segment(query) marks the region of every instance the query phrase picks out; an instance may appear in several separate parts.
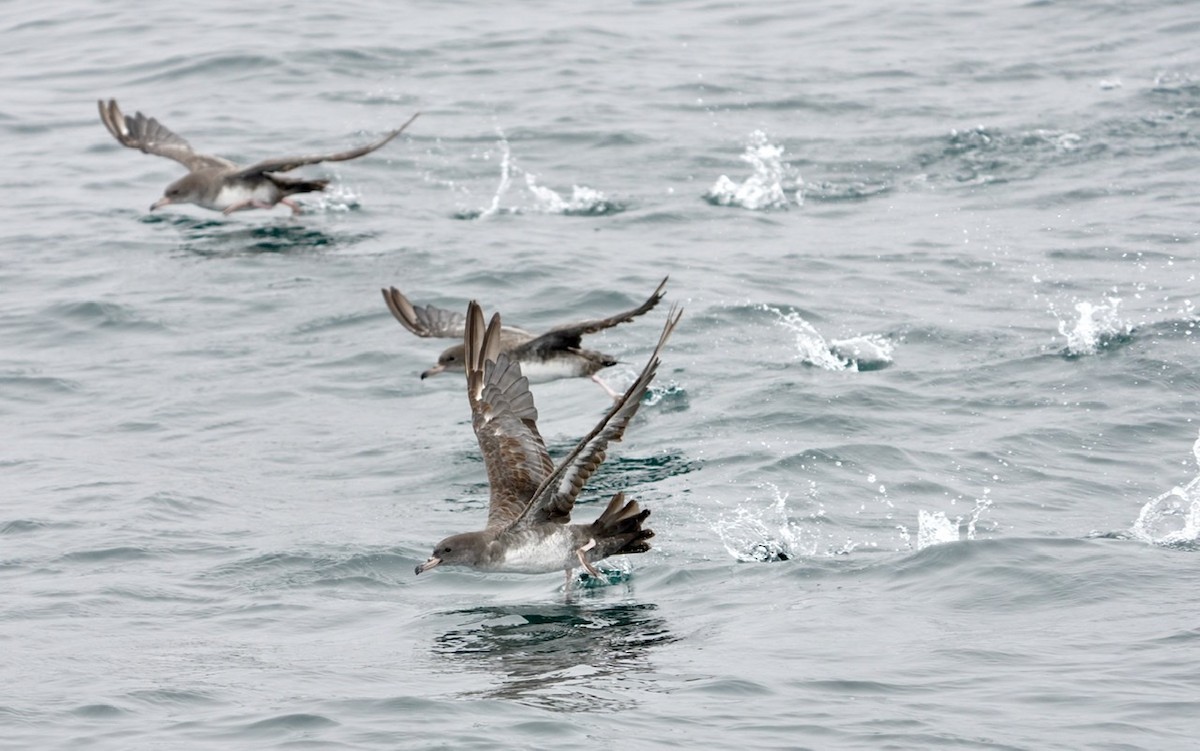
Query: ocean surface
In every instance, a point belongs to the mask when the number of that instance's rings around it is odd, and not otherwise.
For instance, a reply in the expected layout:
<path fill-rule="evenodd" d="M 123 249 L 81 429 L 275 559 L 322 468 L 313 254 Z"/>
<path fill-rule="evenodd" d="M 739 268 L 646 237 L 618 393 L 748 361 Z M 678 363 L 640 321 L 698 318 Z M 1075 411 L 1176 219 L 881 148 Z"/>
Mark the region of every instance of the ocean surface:
<path fill-rule="evenodd" d="M 912 3 L 546 2 L 140 3 L 67 1 L 0 5 L 0 206 L 0 749 L 480 749 L 501 748 L 1016 749 L 1193 749 L 1200 729 L 1200 24 L 1193 1 Z M 653 551 L 607 563 L 607 582 L 413 568 L 442 536 L 483 526 L 488 487 L 460 375 L 418 378 L 449 342 L 412 337 L 385 309 L 379 289 L 395 285 L 415 301 L 462 311 L 470 298 L 530 330 L 634 308 L 669 274 L 666 302 L 648 315 L 586 340 L 621 360 L 603 378 L 624 389 L 648 358 L 672 302 L 686 310 L 635 422 L 581 497 L 574 519 L 589 522 L 620 488 L 652 510 Z M 118 145 L 99 122 L 95 101 L 110 97 L 160 120 L 201 150 L 240 160 L 350 148 L 422 114 L 401 137 L 365 158 L 299 170 L 333 183 L 295 218 L 283 207 L 224 216 L 193 207 L 147 210 L 183 167 Z M 609 398 L 585 378 L 533 386 L 547 445 L 559 457 L 605 413 Z"/>

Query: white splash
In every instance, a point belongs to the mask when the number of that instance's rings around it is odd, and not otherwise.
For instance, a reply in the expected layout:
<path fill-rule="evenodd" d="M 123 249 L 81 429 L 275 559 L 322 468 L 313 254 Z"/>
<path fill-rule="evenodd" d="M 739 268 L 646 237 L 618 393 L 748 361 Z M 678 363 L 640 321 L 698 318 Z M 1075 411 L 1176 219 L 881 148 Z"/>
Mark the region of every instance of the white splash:
<path fill-rule="evenodd" d="M 751 165 L 753 173 L 742 182 L 737 182 L 725 175 L 721 175 L 705 195 L 706 200 L 716 205 L 733 206 L 754 210 L 787 208 L 793 201 L 797 205 L 803 204 L 802 187 L 803 183 L 798 172 L 783 159 L 784 147 L 770 143 L 766 134 L 760 130 L 755 130 L 750 136 L 741 160 Z M 793 199 L 788 199 L 788 189 L 793 190 Z"/>
<path fill-rule="evenodd" d="M 318 201 L 304 205 L 305 210 L 325 211 L 342 213 L 351 211 L 361 206 L 359 194 L 350 187 L 339 182 L 330 186 L 326 190 L 316 194 Z"/>
<path fill-rule="evenodd" d="M 501 153 L 500 172 L 500 179 L 496 190 L 492 198 L 490 206 L 481 211 L 477 218 L 481 219 L 495 215 L 501 211 L 500 202 L 511 185 L 514 166 L 512 161 L 511 150 L 503 132 L 498 130 L 499 139 L 498 144 Z"/>
<path fill-rule="evenodd" d="M 815 540 L 803 549 L 803 531 L 801 526 L 789 518 L 787 503 L 788 494 L 780 491 L 773 483 L 763 483 L 759 488 L 769 488 L 773 497 L 772 503 L 765 509 L 750 507 L 753 499 L 747 498 L 745 504 L 740 505 L 728 516 L 723 512 L 711 526 L 717 534 L 728 553 L 739 562 L 765 562 L 786 560 L 801 555 L 815 556 Z"/>
<path fill-rule="evenodd" d="M 1120 319 L 1119 311 L 1121 299 L 1116 297 L 1108 297 L 1106 303 L 1095 305 L 1085 301 L 1076 303 L 1074 307 L 1080 317 L 1073 323 L 1059 317 L 1058 326 L 1059 333 L 1067 339 L 1066 354 L 1075 357 L 1093 355 L 1122 337 L 1130 335 L 1134 329 L 1133 323 Z M 1052 307 L 1051 312 L 1057 314 Z"/>
<path fill-rule="evenodd" d="M 534 175 L 525 172 L 526 187 L 534 197 L 534 210 L 543 213 L 573 215 L 592 215 L 610 213 L 614 205 L 608 201 L 603 192 L 584 186 L 573 185 L 571 198 L 567 200 L 555 191 L 547 187 L 538 185 Z"/>
<path fill-rule="evenodd" d="M 893 360 L 894 343 L 881 335 L 875 334 L 867 334 L 839 340 L 830 340 L 829 347 L 831 352 L 850 363 L 860 370 L 878 369 L 891 364 Z"/>
<path fill-rule="evenodd" d="M 949 519 L 943 511 L 931 512 L 918 510 L 918 531 L 916 544 L 917 550 L 944 543 L 971 540 L 976 538 L 977 524 L 982 514 L 991 507 L 991 501 L 986 497 L 989 489 L 984 489 L 984 498 L 977 499 L 975 506 L 969 514 Z"/>
<path fill-rule="evenodd" d="M 870 370 L 885 367 L 893 362 L 894 344 L 881 335 L 867 334 L 840 340 L 827 341 L 814 326 L 794 311 L 785 314 L 775 308 L 766 307 L 776 314 L 781 325 L 794 333 L 799 359 L 812 366 L 831 371 L 849 370 Z"/>
<path fill-rule="evenodd" d="M 1153 544 L 1171 547 L 1190 546 L 1200 542 L 1200 474 L 1184 487 L 1176 487 L 1144 505 L 1131 529 L 1132 535 L 1137 539 Z M 1200 468 L 1200 438 L 1193 444 L 1193 454 Z"/>
<path fill-rule="evenodd" d="M 918 550 L 937 544 L 959 541 L 960 537 L 959 526 L 957 522 L 951 522 L 946 516 L 944 512 L 928 512 L 922 509 L 918 513 L 918 532 L 916 546 Z"/>

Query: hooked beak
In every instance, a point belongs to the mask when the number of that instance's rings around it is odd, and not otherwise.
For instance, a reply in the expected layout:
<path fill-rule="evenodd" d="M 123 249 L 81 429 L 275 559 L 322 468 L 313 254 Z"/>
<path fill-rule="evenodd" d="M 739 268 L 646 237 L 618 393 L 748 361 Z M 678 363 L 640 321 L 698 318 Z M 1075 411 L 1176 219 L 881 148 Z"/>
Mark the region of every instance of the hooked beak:
<path fill-rule="evenodd" d="M 425 562 L 419 565 L 415 569 L 415 574 L 418 575 L 435 567 L 442 563 L 442 559 L 436 557 L 432 557 Z"/>
<path fill-rule="evenodd" d="M 172 200 L 168 197 L 164 196 L 150 206 L 150 211 L 153 211 L 167 205 L 172 204 Z"/>
<path fill-rule="evenodd" d="M 439 364 L 419 374 L 422 380 L 423 380 L 431 376 L 437 375 L 445 370 L 446 366 Z"/>

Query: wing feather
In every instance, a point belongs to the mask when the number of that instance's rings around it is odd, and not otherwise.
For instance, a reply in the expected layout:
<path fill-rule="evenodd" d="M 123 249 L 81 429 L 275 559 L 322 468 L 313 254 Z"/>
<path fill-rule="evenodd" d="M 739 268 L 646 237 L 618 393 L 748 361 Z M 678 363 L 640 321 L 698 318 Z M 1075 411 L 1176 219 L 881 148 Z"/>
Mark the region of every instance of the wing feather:
<path fill-rule="evenodd" d="M 147 118 L 140 111 L 131 116 L 124 116 L 114 98 L 108 101 L 98 100 L 100 118 L 105 126 L 118 142 L 125 146 L 138 149 L 144 153 L 165 157 L 184 164 L 189 170 L 208 168 L 236 168 L 234 163 L 220 157 L 196 153 L 185 139 L 171 131 L 153 118 Z"/>
<path fill-rule="evenodd" d="M 421 338 L 459 338 L 464 336 L 466 318 L 461 314 L 430 305 L 415 306 L 395 287 L 381 290 L 387 306 L 397 320 L 412 333 Z"/>
<path fill-rule="evenodd" d="M 522 346 L 522 352 L 539 352 L 558 351 L 566 349 L 579 349 L 582 345 L 582 337 L 630 321 L 652 310 L 659 302 L 665 294 L 665 286 L 670 276 L 664 278 L 648 299 L 636 308 L 605 318 L 586 321 L 558 326 L 551 329 Z"/>
<path fill-rule="evenodd" d="M 538 415 L 528 383 L 516 361 L 499 352 L 501 327 L 499 314 L 495 315 L 484 331 L 482 310 L 473 300 L 468 308 L 464 333 L 468 394 L 472 409 L 473 426 L 485 461 L 491 492 L 487 527 L 505 527 L 524 510 L 533 494 L 554 467 L 536 425 Z"/>
<path fill-rule="evenodd" d="M 265 159 L 242 169 L 236 173 L 236 177 L 246 177 L 269 172 L 286 172 L 305 165 L 327 162 L 351 160 L 368 154 L 382 147 L 401 133 L 419 116 L 419 112 L 411 117 L 402 125 L 376 141 L 349 150 L 327 154 L 316 154 Z"/>
<path fill-rule="evenodd" d="M 637 410 L 650 383 L 656 375 L 663 347 L 680 320 L 682 311 L 672 307 L 655 350 L 638 377 L 591 432 L 580 441 L 568 456 L 553 469 L 540 484 L 521 513 L 512 519 L 511 526 L 532 525 L 547 521 L 560 521 L 564 523 L 569 519 L 575 500 L 586 483 L 605 458 L 608 444 L 622 439 L 625 430 Z"/>

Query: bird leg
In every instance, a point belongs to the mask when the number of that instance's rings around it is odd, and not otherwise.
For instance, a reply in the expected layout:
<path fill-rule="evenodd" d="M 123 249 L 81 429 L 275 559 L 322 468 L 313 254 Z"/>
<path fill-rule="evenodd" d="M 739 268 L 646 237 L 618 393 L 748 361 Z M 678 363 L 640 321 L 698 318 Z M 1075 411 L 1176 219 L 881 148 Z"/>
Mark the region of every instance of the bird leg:
<path fill-rule="evenodd" d="M 598 374 L 593 374 L 590 378 L 597 384 L 615 401 L 620 399 L 621 395 L 615 391 L 610 387 L 600 378 Z"/>
<path fill-rule="evenodd" d="M 296 203 L 288 198 L 281 198 L 279 202 L 289 207 L 292 211 L 292 215 L 295 216 L 300 215 L 302 211 L 301 207 Z"/>
<path fill-rule="evenodd" d="M 585 558 L 585 553 L 596 547 L 596 542 L 594 538 L 590 538 L 588 543 L 577 549 L 576 553 L 581 565 L 587 570 L 590 575 L 601 580 L 601 573 Z"/>

